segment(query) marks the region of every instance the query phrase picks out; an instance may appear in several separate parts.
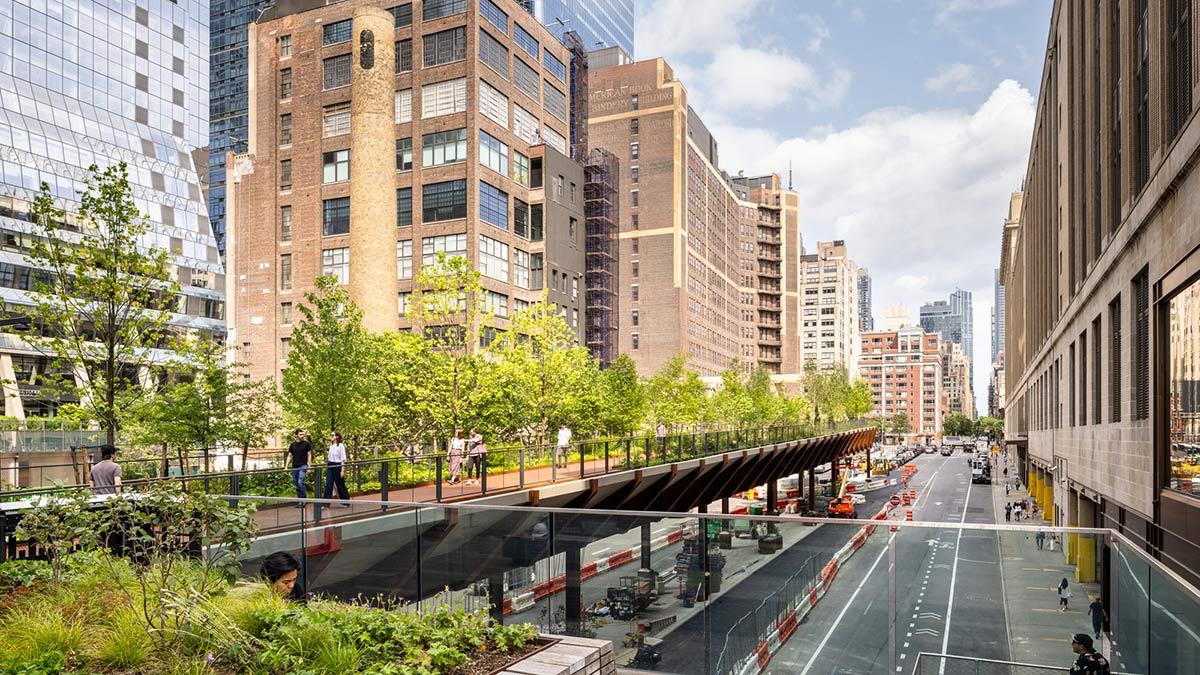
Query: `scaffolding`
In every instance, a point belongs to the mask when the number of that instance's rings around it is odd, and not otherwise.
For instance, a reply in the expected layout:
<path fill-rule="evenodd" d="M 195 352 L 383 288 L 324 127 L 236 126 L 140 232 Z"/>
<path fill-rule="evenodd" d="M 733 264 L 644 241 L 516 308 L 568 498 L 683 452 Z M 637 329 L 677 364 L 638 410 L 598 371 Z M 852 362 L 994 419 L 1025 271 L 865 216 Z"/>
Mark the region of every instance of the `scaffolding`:
<path fill-rule="evenodd" d="M 586 345 L 602 367 L 608 367 L 617 356 L 618 338 L 618 219 L 619 209 L 617 183 L 619 176 L 619 163 L 616 156 L 601 147 L 588 152 L 585 170 L 586 259 L 585 330 Z"/>
<path fill-rule="evenodd" d="M 571 54 L 570 61 L 570 152 L 571 159 L 583 164 L 588 157 L 588 62 L 587 49 L 578 34 L 573 31 L 566 31 L 562 41 Z"/>

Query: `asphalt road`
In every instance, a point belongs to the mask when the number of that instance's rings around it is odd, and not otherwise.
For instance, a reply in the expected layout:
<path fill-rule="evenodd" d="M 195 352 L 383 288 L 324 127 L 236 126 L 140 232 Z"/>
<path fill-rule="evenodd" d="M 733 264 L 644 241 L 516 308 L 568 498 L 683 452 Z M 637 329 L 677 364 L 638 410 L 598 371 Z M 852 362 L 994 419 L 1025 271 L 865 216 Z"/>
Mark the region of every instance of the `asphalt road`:
<path fill-rule="evenodd" d="M 889 540 L 893 535 L 881 527 L 843 567 L 830 590 L 769 665 L 767 673 L 859 674 L 912 673 L 918 652 L 944 652 L 1003 660 L 1008 658 L 1008 634 L 999 572 L 999 542 L 995 533 L 960 533 L 957 529 L 906 527 L 894 534 L 896 603 L 895 642 L 897 671 L 890 671 L 889 632 Z M 990 492 L 985 485 L 973 490 L 965 454 L 949 456 L 924 455 L 915 460 L 920 470 L 909 484 L 921 494 L 913 515 L 917 521 L 993 523 Z"/>

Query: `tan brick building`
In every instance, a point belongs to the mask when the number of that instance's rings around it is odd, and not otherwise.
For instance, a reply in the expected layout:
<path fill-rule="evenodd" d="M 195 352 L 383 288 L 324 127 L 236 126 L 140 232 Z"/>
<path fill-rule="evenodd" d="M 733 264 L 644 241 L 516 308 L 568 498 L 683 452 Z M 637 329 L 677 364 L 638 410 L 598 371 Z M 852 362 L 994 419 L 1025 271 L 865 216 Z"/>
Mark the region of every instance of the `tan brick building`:
<path fill-rule="evenodd" d="M 778 374 L 797 361 L 787 354 L 787 298 L 790 291 L 794 308 L 795 279 L 788 276 L 785 261 L 800 255 L 798 195 L 780 187 L 777 175 L 739 185 L 720 170 L 715 140 L 688 104 L 686 90 L 663 59 L 654 59 L 592 70 L 589 74 L 589 144 L 612 151 L 620 159 L 620 324 L 619 351 L 630 354 L 643 374 L 653 373 L 676 354 L 688 353 L 690 366 L 704 375 L 715 375 L 736 362 L 748 366 L 762 363 Z"/>
<path fill-rule="evenodd" d="M 1163 560 L 1195 582 L 1200 565 L 1200 427 L 1200 352 L 1196 300 L 1200 293 L 1200 178 L 1195 161 L 1200 149 L 1200 127 L 1194 117 L 1199 70 L 1195 67 L 1200 26 L 1183 2 L 1054 2 L 1023 197 L 1005 223 L 1000 276 L 1006 292 L 1005 378 L 1006 390 L 1006 438 L 1033 486 L 1041 488 L 1057 524 L 1113 527 L 1161 554 Z M 1184 671 L 1193 663 L 1161 664 L 1159 668 Z"/>
<path fill-rule="evenodd" d="M 943 339 L 940 343 L 940 349 L 942 361 L 943 383 L 947 404 L 946 413 L 961 413 L 974 420 L 975 414 L 974 396 L 971 380 L 971 364 L 961 344 Z"/>
<path fill-rule="evenodd" d="M 859 374 L 870 386 L 873 397 L 873 408 L 871 416 L 882 416 L 889 419 L 898 414 L 907 414 L 911 430 L 908 437 L 928 442 L 940 434 L 946 407 L 939 336 L 935 333 L 926 333 L 918 326 L 908 326 L 901 329 L 863 333 Z"/>
<path fill-rule="evenodd" d="M 799 267 L 800 316 L 799 357 L 801 364 L 813 361 L 823 368 L 839 364 L 845 367 L 852 380 L 857 377 L 861 346 L 858 284 L 859 268 L 848 256 L 847 248 L 843 239 L 817 243 L 817 253 L 801 255 Z"/>
<path fill-rule="evenodd" d="M 228 265 L 237 282 L 231 302 L 232 340 L 256 377 L 277 373 L 284 363 L 297 305 L 321 273 L 340 276 L 373 331 L 401 328 L 414 275 L 440 252 L 467 257 L 482 273 L 486 304 L 504 324 L 504 317 L 541 297 L 544 288 L 583 341 L 583 167 L 567 158 L 569 70 L 567 50 L 513 0 L 429 0 L 399 3 L 394 0 L 357 0 L 328 4 L 320 0 L 294 0 L 271 7 L 250 28 L 250 133 L 248 153 L 232 158 L 228 213 Z"/>

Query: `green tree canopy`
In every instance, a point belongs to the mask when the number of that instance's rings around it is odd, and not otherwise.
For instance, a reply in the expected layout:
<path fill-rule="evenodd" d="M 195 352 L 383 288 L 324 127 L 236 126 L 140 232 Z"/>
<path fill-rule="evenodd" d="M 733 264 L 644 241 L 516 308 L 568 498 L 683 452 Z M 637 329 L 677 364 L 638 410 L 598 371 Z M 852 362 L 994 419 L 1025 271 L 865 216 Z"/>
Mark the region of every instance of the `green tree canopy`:
<path fill-rule="evenodd" d="M 642 423 L 647 413 L 647 400 L 646 389 L 638 375 L 632 358 L 626 354 L 621 354 L 605 369 L 599 374 L 597 415 L 599 430 L 604 433 L 620 435 L 631 435 Z"/>
<path fill-rule="evenodd" d="M 912 432 L 912 427 L 908 415 L 902 412 L 893 415 L 890 419 L 890 431 L 895 434 L 900 435 L 905 435 Z"/>
<path fill-rule="evenodd" d="M 646 385 L 648 402 L 649 422 L 654 426 L 660 422 L 672 428 L 698 423 L 706 419 L 707 413 L 707 388 L 697 373 L 685 367 L 687 354 L 679 354 L 666 362 L 661 369 L 650 378 Z"/>
<path fill-rule="evenodd" d="M 969 436 L 973 434 L 975 426 L 973 421 L 962 413 L 956 412 L 947 416 L 943 423 L 943 433 L 947 435 L 956 436 Z"/>
<path fill-rule="evenodd" d="M 987 416 L 976 419 L 974 433 L 978 436 L 983 436 L 994 441 L 1001 439 L 1004 435 L 1004 420 L 995 417 Z"/>

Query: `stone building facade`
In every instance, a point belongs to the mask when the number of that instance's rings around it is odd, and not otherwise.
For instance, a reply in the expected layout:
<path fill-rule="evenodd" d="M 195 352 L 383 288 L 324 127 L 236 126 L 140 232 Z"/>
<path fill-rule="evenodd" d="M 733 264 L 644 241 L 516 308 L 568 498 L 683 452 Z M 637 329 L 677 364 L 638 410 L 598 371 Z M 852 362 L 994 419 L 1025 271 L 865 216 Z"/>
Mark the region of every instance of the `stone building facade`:
<path fill-rule="evenodd" d="M 844 240 L 817 242 L 817 252 L 801 256 L 799 265 L 800 329 L 798 333 L 800 370 L 809 360 L 824 368 L 837 365 L 845 367 L 852 380 L 857 377 L 861 346 L 858 267 L 849 257 Z"/>

